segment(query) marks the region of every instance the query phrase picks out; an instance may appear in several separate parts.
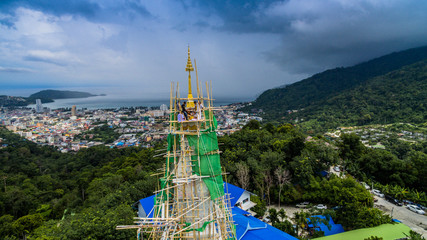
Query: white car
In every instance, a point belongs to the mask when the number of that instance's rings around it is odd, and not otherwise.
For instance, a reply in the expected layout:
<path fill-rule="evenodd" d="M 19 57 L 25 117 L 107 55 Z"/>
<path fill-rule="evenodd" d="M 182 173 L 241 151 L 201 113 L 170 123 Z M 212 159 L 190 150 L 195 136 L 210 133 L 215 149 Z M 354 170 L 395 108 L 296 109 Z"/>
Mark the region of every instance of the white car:
<path fill-rule="evenodd" d="M 364 182 L 361 182 L 361 184 L 366 190 L 370 190 L 370 186 Z"/>
<path fill-rule="evenodd" d="M 415 205 L 408 205 L 407 208 L 412 211 L 417 213 L 420 214 L 424 215 L 425 213 L 425 211 L 424 211 L 419 207 Z"/>
<path fill-rule="evenodd" d="M 309 202 L 303 202 L 295 205 L 297 206 L 295 207 L 302 208 L 306 208 L 309 204 Z"/>
<path fill-rule="evenodd" d="M 373 194 L 379 197 L 384 198 L 384 194 L 379 191 L 380 190 L 374 189 L 372 191 Z"/>
<path fill-rule="evenodd" d="M 340 172 L 340 168 L 337 166 L 336 165 L 333 169 L 335 170 L 333 171 Z"/>
<path fill-rule="evenodd" d="M 315 206 L 315 208 L 320 209 L 327 209 L 327 207 L 326 206 L 322 204 L 319 204 Z"/>

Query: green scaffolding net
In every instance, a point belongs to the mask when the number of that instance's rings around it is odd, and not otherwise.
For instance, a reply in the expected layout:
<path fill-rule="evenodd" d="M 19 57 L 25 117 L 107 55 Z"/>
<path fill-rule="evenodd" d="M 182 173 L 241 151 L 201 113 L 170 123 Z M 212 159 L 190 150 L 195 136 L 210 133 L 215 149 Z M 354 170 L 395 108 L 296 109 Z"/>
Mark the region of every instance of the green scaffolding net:
<path fill-rule="evenodd" d="M 194 160 L 193 173 L 200 176 L 204 176 L 203 180 L 207 187 L 210 193 L 212 201 L 213 200 L 224 195 L 222 173 L 220 162 L 220 158 L 218 148 L 218 143 L 217 136 L 215 132 L 205 132 L 200 135 L 201 136 L 191 135 L 185 137 L 188 139 L 189 144 L 194 151 L 194 153 L 192 156 L 192 160 Z"/>
<path fill-rule="evenodd" d="M 224 195 L 222 172 L 221 168 L 217 136 L 215 130 L 217 127 L 217 122 L 215 116 L 210 111 L 206 110 L 205 113 L 205 120 L 201 125 L 201 131 L 199 136 L 195 135 L 187 135 L 185 136 L 190 146 L 194 151 L 191 157 L 194 162 L 192 169 L 193 173 L 199 176 L 204 176 L 203 180 L 209 191 L 212 201 Z M 179 141 L 179 135 L 175 134 L 168 134 L 167 140 L 168 144 L 167 150 L 170 154 L 166 159 L 166 164 L 173 167 L 174 157 L 172 153 L 175 145 L 178 147 L 174 150 L 179 150 L 180 146 L 176 144 Z M 165 172 L 165 177 L 160 179 L 160 189 L 164 189 L 171 182 L 166 180 L 170 172 Z M 165 191 L 162 191 L 155 199 L 156 203 L 164 202 L 168 197 Z M 170 117 L 175 121 L 176 117 L 173 112 Z M 180 123 L 174 123 L 176 127 L 180 127 Z"/>

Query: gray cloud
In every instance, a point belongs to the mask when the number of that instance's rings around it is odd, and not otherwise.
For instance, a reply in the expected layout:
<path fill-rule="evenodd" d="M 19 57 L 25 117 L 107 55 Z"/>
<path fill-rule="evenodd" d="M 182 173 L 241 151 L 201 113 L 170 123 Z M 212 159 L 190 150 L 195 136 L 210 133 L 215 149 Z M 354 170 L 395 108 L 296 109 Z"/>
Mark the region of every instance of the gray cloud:
<path fill-rule="evenodd" d="M 277 17 L 283 17 L 283 24 L 291 23 L 289 28 L 282 33 L 281 45 L 267 52 L 266 56 L 287 71 L 297 73 L 314 73 L 338 66 L 348 66 L 392 52 L 427 44 L 427 28 L 419 28 L 423 22 L 427 22 L 427 15 L 423 13 L 427 10 L 427 2 L 411 1 L 355 1 L 351 3 L 331 0 L 319 4 L 309 0 L 307 2 L 312 4 L 310 8 L 302 8 L 301 3 L 294 0 L 277 5 L 274 5 L 264 11 L 266 17 L 270 16 L 276 21 Z"/>
<path fill-rule="evenodd" d="M 427 28 L 421 28 L 427 21 L 427 2 L 412 0 L 405 1 L 369 0 L 346 1 L 336 0 L 319 1 L 315 0 L 288 0 L 284 1 L 266 1 L 245 3 L 245 1 L 204 1 L 198 5 L 207 12 L 220 16 L 222 20 L 221 26 L 211 26 L 216 30 L 240 34 L 252 34 L 257 33 L 278 35 L 281 39 L 278 46 L 272 46 L 270 50 L 264 51 L 265 60 L 276 63 L 280 68 L 291 73 L 315 73 L 332 67 L 352 65 L 394 51 L 402 50 L 427 44 Z"/>
<path fill-rule="evenodd" d="M 68 15 L 82 17 L 91 21 L 98 22 L 117 22 L 119 21 L 124 22 L 136 18 L 137 16 L 152 17 L 150 13 L 143 4 L 136 0 L 128 0 L 106 1 L 97 2 L 84 0 L 70 0 L 62 1 L 40 0 L 18 0 L 16 1 L 0 1 L 0 11 L 9 14 L 13 16 L 16 8 L 21 7 L 28 8 L 57 16 Z M 8 21 L 7 24 L 11 25 L 12 21 Z"/>
<path fill-rule="evenodd" d="M 29 73 L 33 71 L 30 69 L 22 68 L 8 67 L 4 67 L 0 66 L 0 72 L 7 73 Z"/>
<path fill-rule="evenodd" d="M 82 16 L 88 18 L 93 18 L 100 9 L 99 5 L 97 3 L 93 3 L 83 0 L 52 1 L 48 0 L 9 0 L 0 2 L 0 8 L 2 12 L 6 12 L 12 14 L 16 8 L 21 7 L 25 7 L 56 15 L 61 15 L 66 14 L 77 15 Z"/>
<path fill-rule="evenodd" d="M 67 52 L 55 52 L 44 50 L 33 50 L 28 53 L 28 55 L 24 56 L 23 59 L 27 61 L 29 61 L 42 62 L 52 64 L 59 66 L 65 66 L 69 65 L 69 63 L 76 61 L 74 57 L 70 54 Z"/>
<path fill-rule="evenodd" d="M 72 0 L 68 1 L 28 0 L 0 1 L 0 62 L 5 66 L 34 69 L 32 73 L 15 74 L 0 71 L 2 80 L 30 81 L 45 86 L 55 83 L 58 87 L 73 82 L 74 86 L 107 86 L 133 90 L 138 95 L 168 95 L 169 81 L 185 81 L 186 46 L 190 43 L 193 58 L 197 58 L 200 80 L 213 80 L 216 96 L 246 97 L 255 95 L 269 88 L 291 83 L 328 68 L 351 65 L 395 51 L 427 44 L 427 29 L 422 27 L 427 21 L 427 3 L 413 0 L 298 0 L 232 1 L 222 0 L 204 1 L 182 0 L 150 1 L 143 2 L 136 0 Z"/>

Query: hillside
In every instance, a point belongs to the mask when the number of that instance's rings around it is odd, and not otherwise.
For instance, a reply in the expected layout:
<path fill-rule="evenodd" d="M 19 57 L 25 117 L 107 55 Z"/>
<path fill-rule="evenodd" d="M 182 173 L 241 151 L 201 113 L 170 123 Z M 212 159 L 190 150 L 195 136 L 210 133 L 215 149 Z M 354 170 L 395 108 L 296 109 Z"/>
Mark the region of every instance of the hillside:
<path fill-rule="evenodd" d="M 295 113 L 288 114 L 286 118 L 287 120 L 303 119 L 301 125 L 308 129 L 317 129 L 334 128 L 340 125 L 345 125 L 350 126 L 354 125 L 379 124 L 384 124 L 398 122 L 423 123 L 427 121 L 427 60 L 419 62 L 371 79 L 360 85 L 352 89 L 346 90 L 324 101 L 319 101 Z"/>
<path fill-rule="evenodd" d="M 283 88 L 270 89 L 261 94 L 253 103 L 251 108 L 260 109 L 264 109 L 266 120 L 277 120 L 288 119 L 287 110 L 298 110 L 313 105 L 318 105 L 322 104 L 329 99 L 336 96 L 346 90 L 353 89 L 360 85 L 361 86 L 370 79 L 381 76 L 417 62 L 427 59 L 427 46 L 425 46 L 394 53 L 381 57 L 350 67 L 328 70 L 296 83 L 287 86 Z"/>
<path fill-rule="evenodd" d="M 57 99 L 76 98 L 85 98 L 94 96 L 98 96 L 90 93 L 85 92 L 73 91 L 69 91 L 51 90 L 43 90 L 29 96 L 30 99 Z"/>

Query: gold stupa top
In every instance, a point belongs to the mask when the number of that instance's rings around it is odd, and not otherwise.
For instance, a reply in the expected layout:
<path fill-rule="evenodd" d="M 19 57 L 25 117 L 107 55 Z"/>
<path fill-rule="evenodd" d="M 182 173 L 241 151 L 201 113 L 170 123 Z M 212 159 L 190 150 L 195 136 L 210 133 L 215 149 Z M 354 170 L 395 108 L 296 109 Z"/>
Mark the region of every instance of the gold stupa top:
<path fill-rule="evenodd" d="M 188 71 L 189 75 L 188 76 L 188 98 L 186 106 L 186 108 L 194 108 L 195 106 L 193 99 L 191 84 L 191 71 L 194 71 L 194 68 L 193 68 L 190 56 L 190 48 L 188 45 L 188 56 L 186 68 L 185 70 Z"/>

